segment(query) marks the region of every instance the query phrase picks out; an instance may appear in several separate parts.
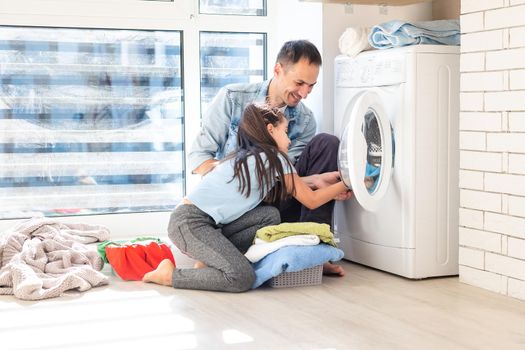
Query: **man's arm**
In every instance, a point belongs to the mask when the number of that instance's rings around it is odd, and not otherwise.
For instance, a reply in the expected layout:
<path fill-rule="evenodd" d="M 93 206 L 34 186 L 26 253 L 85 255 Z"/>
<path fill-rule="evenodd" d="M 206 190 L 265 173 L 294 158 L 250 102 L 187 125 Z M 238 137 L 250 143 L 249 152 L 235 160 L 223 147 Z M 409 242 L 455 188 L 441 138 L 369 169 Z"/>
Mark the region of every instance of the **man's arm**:
<path fill-rule="evenodd" d="M 315 190 L 319 188 L 324 188 L 341 181 L 340 175 L 338 171 L 334 171 L 332 172 L 328 172 L 320 174 L 316 174 L 308 176 L 301 177 L 301 180 L 307 184 L 311 189 Z M 338 200 L 346 200 L 352 197 L 352 191 L 348 189 L 340 193 L 335 199 Z"/>
<path fill-rule="evenodd" d="M 215 157 L 217 153 L 226 143 L 228 137 L 228 133 L 231 121 L 231 115 L 232 111 L 231 100 L 228 96 L 228 90 L 225 88 L 221 88 L 218 93 L 209 105 L 202 117 L 201 124 L 201 129 L 195 139 L 188 154 L 189 168 L 195 173 L 203 175 L 212 168 L 212 163 L 215 163 Z"/>

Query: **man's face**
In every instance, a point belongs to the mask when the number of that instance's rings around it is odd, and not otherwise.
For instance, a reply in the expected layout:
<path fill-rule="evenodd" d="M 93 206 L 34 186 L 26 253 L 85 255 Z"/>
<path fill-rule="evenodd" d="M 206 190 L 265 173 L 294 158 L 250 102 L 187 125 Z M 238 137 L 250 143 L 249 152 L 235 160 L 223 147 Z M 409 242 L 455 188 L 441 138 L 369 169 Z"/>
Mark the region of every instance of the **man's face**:
<path fill-rule="evenodd" d="M 300 101 L 308 96 L 317 81 L 320 67 L 314 64 L 310 64 L 306 59 L 300 59 L 297 63 L 286 67 L 278 63 L 275 65 L 274 72 L 274 80 L 276 88 L 276 99 L 281 105 L 285 105 L 293 107 L 297 105 Z"/>

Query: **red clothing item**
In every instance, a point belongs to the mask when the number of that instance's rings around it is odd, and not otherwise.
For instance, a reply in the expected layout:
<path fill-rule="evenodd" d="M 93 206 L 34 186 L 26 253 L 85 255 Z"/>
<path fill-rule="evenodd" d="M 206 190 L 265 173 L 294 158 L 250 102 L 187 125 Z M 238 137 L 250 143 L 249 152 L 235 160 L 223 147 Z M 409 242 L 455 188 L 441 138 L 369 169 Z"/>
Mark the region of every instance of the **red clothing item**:
<path fill-rule="evenodd" d="M 165 243 L 149 242 L 143 242 L 131 243 L 124 245 L 110 245 L 106 246 L 105 251 L 108 261 L 118 275 L 124 280 L 141 280 L 146 273 L 155 270 L 160 262 L 165 259 L 170 259 L 175 266 L 175 261 L 172 253 L 169 247 Z"/>

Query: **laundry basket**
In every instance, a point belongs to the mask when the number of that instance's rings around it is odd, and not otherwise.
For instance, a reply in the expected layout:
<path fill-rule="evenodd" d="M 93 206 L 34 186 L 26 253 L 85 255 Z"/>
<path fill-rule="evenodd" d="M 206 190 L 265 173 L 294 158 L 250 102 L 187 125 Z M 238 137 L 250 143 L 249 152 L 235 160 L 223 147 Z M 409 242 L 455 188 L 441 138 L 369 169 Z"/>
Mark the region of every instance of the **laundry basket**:
<path fill-rule="evenodd" d="M 293 287 L 304 286 L 319 285 L 322 281 L 322 277 L 323 265 L 319 265 L 299 271 L 293 272 L 284 272 L 277 276 L 270 279 L 269 284 L 271 287 L 276 288 Z"/>

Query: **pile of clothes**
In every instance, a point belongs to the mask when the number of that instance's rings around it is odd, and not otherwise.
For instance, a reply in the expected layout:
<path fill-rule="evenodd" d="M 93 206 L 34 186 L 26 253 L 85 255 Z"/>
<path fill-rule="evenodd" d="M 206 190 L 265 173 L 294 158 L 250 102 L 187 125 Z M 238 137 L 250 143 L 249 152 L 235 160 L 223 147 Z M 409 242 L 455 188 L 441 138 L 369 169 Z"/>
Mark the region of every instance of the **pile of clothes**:
<path fill-rule="evenodd" d="M 97 245 L 97 249 L 104 262 L 109 263 L 117 275 L 122 279 L 128 281 L 140 281 L 145 274 L 156 269 L 162 260 L 168 259 L 176 266 L 175 260 L 172 252 L 169 246 L 158 238 L 152 237 L 139 237 L 131 240 L 105 241 Z"/>
<path fill-rule="evenodd" d="M 310 222 L 302 222 L 298 223 L 285 223 L 265 227 L 258 230 L 253 244 L 244 255 L 253 265 L 256 276 L 252 289 L 256 288 L 272 278 L 284 272 L 296 272 L 329 262 L 341 260 L 344 254 L 340 249 L 336 248 L 336 244 L 329 225 Z"/>

